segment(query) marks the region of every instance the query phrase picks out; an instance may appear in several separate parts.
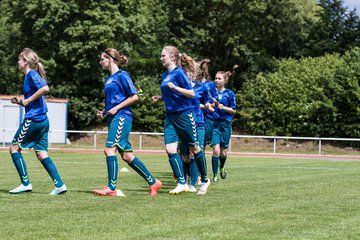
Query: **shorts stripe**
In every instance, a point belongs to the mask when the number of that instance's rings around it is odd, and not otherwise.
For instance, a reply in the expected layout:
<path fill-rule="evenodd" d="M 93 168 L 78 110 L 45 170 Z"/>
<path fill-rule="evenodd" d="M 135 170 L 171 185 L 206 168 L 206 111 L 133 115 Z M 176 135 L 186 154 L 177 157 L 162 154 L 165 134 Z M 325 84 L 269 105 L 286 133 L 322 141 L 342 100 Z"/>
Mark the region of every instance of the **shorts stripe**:
<path fill-rule="evenodd" d="M 115 139 L 115 143 L 117 144 L 119 142 L 121 135 L 124 123 L 125 118 L 121 117 L 120 116 L 120 120 L 119 122 L 117 131 Z"/>
<path fill-rule="evenodd" d="M 190 119 L 192 127 L 193 135 L 196 143 L 197 139 L 197 133 L 196 126 L 196 122 L 191 112 L 188 114 L 188 115 Z"/>
<path fill-rule="evenodd" d="M 26 119 L 22 129 L 17 140 L 19 144 L 20 143 L 23 141 L 28 129 L 30 125 L 32 120 L 30 119 Z"/>

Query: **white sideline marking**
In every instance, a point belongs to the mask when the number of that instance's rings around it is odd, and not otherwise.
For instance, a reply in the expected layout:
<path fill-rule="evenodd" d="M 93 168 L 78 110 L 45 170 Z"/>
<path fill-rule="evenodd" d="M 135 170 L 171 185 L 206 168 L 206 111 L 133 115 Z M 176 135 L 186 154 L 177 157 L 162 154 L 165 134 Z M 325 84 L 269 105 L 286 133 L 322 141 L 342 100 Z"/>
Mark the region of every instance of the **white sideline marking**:
<path fill-rule="evenodd" d="M 346 168 L 337 168 L 321 167 L 286 167 L 284 168 L 291 169 L 300 169 L 317 170 L 324 170 L 341 171 L 350 171 L 359 172 L 360 170 L 360 169 Z"/>

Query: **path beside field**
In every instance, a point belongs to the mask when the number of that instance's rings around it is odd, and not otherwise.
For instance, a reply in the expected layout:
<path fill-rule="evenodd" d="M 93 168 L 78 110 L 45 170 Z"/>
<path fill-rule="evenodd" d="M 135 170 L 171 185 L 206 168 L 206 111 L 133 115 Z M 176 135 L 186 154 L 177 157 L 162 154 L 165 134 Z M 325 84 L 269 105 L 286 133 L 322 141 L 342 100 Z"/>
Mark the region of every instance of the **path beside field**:
<path fill-rule="evenodd" d="M 292 154 L 276 153 L 278 154 L 270 153 L 258 153 L 238 152 L 228 152 L 228 156 L 245 156 L 252 157 L 250 156 L 257 157 L 273 157 L 290 158 L 313 159 L 339 160 L 350 161 L 360 161 L 360 155 L 329 155 L 307 154 Z M 57 148 L 49 148 L 49 152 L 73 152 L 102 153 L 104 149 L 77 149 Z M 166 154 L 165 150 L 134 150 L 134 154 Z M 7 147 L 0 147 L 0 151 L 7 151 L 10 149 Z M 208 151 L 206 153 L 207 156 L 211 156 L 212 152 Z"/>

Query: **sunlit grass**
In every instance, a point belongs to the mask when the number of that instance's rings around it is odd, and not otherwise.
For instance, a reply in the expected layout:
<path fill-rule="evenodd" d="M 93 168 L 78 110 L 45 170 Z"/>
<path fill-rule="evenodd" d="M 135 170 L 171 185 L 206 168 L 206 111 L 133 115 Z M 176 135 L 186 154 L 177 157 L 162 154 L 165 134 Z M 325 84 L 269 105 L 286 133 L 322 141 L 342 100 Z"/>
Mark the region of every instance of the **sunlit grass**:
<path fill-rule="evenodd" d="M 106 166 L 103 154 L 93 153 L 50 153 L 70 191 L 66 195 L 53 197 L 48 195 L 53 187 L 49 177 L 32 152 L 24 153 L 33 187 L 33 193 L 17 195 L 8 195 L 8 190 L 19 185 L 19 179 L 8 153 L 0 151 L 0 239 L 7 239 L 357 239 L 360 234 L 360 162 L 327 160 L 274 158 L 266 157 L 229 157 L 226 165 L 229 173 L 228 178 L 210 186 L 208 194 L 203 196 L 187 193 L 176 196 L 169 195 L 168 191 L 175 187 L 166 155 L 142 155 L 138 156 L 164 185 L 158 196 L 151 198 L 147 196 L 148 188 L 146 182 L 121 161 L 119 168 L 127 167 L 131 172 L 119 172 L 119 187 L 127 196 L 114 198 L 96 196 L 91 193 L 92 189 L 101 187 L 106 184 Z M 209 173 L 212 165 L 208 160 Z"/>

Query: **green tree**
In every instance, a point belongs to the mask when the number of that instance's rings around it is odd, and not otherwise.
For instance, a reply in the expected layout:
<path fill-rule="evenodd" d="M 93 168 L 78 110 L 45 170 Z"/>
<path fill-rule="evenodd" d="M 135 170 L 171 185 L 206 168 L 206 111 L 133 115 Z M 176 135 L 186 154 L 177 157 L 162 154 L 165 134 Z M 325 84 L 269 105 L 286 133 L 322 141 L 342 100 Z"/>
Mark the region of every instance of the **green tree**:
<path fill-rule="evenodd" d="M 23 46 L 31 47 L 39 53 L 48 71 L 48 82 L 51 88 L 50 96 L 68 98 L 69 102 L 69 128 L 83 128 L 94 122 L 96 109 L 103 107 L 103 79 L 105 75 L 99 67 L 99 55 L 107 47 L 115 47 L 130 58 L 130 64 L 125 70 L 138 74 L 159 72 L 158 58 L 164 37 L 167 33 L 165 14 L 161 10 L 161 1 L 122 1 L 120 5 L 118 1 L 92 1 L 73 0 L 69 1 L 55 0 L 27 0 L 22 2 L 18 1 L 12 7 L 12 16 L 6 21 L 19 24 L 19 35 L 12 40 L 17 47 L 16 51 L 20 52 Z M 137 75 L 133 75 L 135 80 Z"/>
<path fill-rule="evenodd" d="M 360 99 L 359 76 L 359 59 L 360 49 L 358 48 L 346 54 L 342 59 L 339 55 L 328 55 L 316 58 L 304 58 L 300 60 L 291 59 L 279 61 L 276 73 L 259 74 L 256 79 L 247 82 L 241 94 L 241 101 L 242 105 L 241 116 L 245 118 L 250 129 L 257 134 L 296 136 L 348 137 L 359 137 L 360 124 L 358 124 Z"/>
<path fill-rule="evenodd" d="M 320 56 L 326 53 L 342 53 L 356 46 L 360 47 L 360 18 L 357 16 L 355 11 L 350 11 L 344 6 L 342 0 L 320 0 L 318 5 L 322 8 L 318 13 L 320 20 L 314 24 L 313 28 L 309 37 L 308 45 L 304 47 L 304 54 L 312 56 Z"/>

